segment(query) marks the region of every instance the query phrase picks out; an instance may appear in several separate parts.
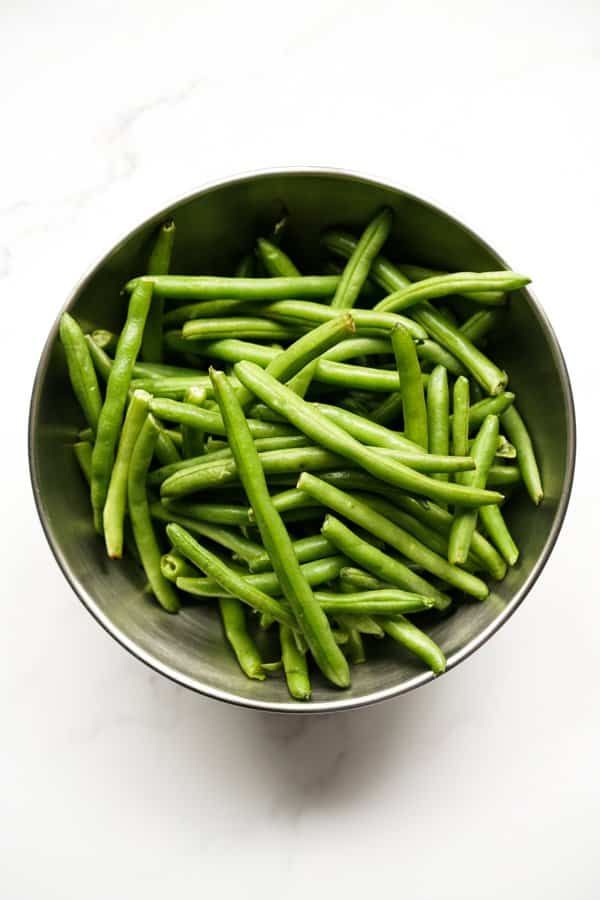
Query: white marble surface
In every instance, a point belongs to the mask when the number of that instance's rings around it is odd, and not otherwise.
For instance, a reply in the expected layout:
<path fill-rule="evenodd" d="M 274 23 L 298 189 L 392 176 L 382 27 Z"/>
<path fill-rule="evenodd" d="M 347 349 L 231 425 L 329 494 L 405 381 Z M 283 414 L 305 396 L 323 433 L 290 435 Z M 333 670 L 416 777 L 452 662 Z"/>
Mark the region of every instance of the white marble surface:
<path fill-rule="evenodd" d="M 0 285 L 2 289 L 2 617 L 0 659 L 3 694 L 0 752 L 0 896 L 9 900 L 91 900 L 207 896 L 358 897 L 377 892 L 419 900 L 595 899 L 600 889 L 598 854 L 600 719 L 597 682 L 600 631 L 598 429 L 598 287 L 589 276 L 598 263 L 600 190 L 599 178 L 600 17 L 597 0 L 360 2 L 239 3 L 139 0 L 79 3 L 5 0 L 0 9 L 2 108 L 0 191 Z M 566 525 L 546 571 L 522 609 L 484 649 L 440 682 L 395 702 L 351 714 L 300 721 L 263 716 L 206 701 L 155 676 L 107 637 L 75 599 L 51 557 L 34 512 L 26 466 L 26 409 L 37 358 L 49 327 L 70 288 L 95 257 L 144 215 L 203 181 L 259 167 L 312 164 L 350 168 L 397 182 L 457 212 L 518 268 L 529 271 L 565 349 L 577 400 L 580 442 L 576 488 Z"/>

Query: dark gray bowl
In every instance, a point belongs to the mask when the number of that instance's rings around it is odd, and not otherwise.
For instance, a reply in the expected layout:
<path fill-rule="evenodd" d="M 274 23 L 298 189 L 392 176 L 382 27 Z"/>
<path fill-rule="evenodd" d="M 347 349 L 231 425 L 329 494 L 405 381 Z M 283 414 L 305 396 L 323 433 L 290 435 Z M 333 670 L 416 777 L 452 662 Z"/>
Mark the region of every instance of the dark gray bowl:
<path fill-rule="evenodd" d="M 102 626 L 133 654 L 166 676 L 206 695 L 246 706 L 276 711 L 321 712 L 360 706 L 400 694 L 430 681 L 433 676 L 400 648 L 387 641 L 372 647 L 368 664 L 354 668 L 352 688 L 340 692 L 314 676 L 314 700 L 306 706 L 289 699 L 283 678 L 259 683 L 245 679 L 224 642 L 217 614 L 209 605 L 184 608 L 178 616 L 165 615 L 143 590 L 145 578 L 133 563 L 109 561 L 92 527 L 88 496 L 70 447 L 81 416 L 73 400 L 57 335 L 58 319 L 43 350 L 33 389 L 29 428 L 29 449 L 32 484 L 40 518 L 53 553 L 75 592 Z M 379 205 L 387 204 L 396 211 L 394 231 L 385 252 L 392 256 L 452 270 L 497 270 L 507 265 L 486 243 L 450 215 L 401 190 L 343 172 L 311 170 L 261 173 L 211 185 L 179 201 L 147 220 L 110 250 L 77 287 L 65 305 L 86 327 L 118 327 L 124 304 L 119 292 L 125 281 L 143 271 L 152 234 L 160 221 L 173 215 L 178 228 L 172 272 L 229 273 L 238 259 L 286 208 L 291 215 L 286 241 L 303 271 L 319 271 L 319 232 L 337 223 L 359 230 Z M 484 603 L 469 603 L 429 629 L 433 637 L 444 649 L 451 669 L 482 645 L 511 615 L 531 589 L 548 559 L 564 518 L 572 484 L 575 449 L 575 417 L 568 375 L 558 342 L 543 311 L 529 291 L 522 290 L 510 307 L 510 331 L 493 348 L 493 356 L 510 372 L 510 385 L 534 436 L 547 498 L 537 510 L 524 495 L 510 504 L 509 524 L 522 551 L 519 563 Z"/>

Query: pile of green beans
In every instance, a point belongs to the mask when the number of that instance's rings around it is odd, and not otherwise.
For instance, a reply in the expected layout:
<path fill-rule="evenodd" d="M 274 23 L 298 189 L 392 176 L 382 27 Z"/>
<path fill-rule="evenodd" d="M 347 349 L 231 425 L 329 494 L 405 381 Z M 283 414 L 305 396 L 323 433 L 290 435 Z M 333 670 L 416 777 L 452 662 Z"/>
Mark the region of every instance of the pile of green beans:
<path fill-rule="evenodd" d="M 507 372 L 487 355 L 497 329 L 506 327 L 504 306 L 520 302 L 518 292 L 530 279 L 513 272 L 452 272 L 414 262 L 393 263 L 381 254 L 394 229 L 394 212 L 388 208 L 374 211 L 361 236 L 333 230 L 321 235 L 324 274 L 304 273 L 279 244 L 287 231 L 281 222 L 237 263 L 231 276 L 183 275 L 171 271 L 177 224 L 168 220 L 158 230 L 144 271 L 123 287 L 123 329 L 116 335 L 99 319 L 86 335 L 70 313 L 63 314 L 59 334 L 68 374 L 80 412 L 73 455 L 89 488 L 93 522 L 111 560 L 131 555 L 142 568 L 154 597 L 166 613 L 176 614 L 183 604 L 203 603 L 219 609 L 225 641 L 247 678 L 283 677 L 294 700 L 309 701 L 316 668 L 326 681 L 340 689 L 349 687 L 353 668 L 369 659 L 369 641 L 387 639 L 438 676 L 447 667 L 444 652 L 427 633 L 440 615 L 449 616 L 461 602 L 484 602 L 511 566 L 518 565 L 519 549 L 510 529 L 512 495 L 523 489 L 537 506 L 544 498 L 535 448 Z M 263 659 L 259 631 L 273 631 L 275 659 Z"/>

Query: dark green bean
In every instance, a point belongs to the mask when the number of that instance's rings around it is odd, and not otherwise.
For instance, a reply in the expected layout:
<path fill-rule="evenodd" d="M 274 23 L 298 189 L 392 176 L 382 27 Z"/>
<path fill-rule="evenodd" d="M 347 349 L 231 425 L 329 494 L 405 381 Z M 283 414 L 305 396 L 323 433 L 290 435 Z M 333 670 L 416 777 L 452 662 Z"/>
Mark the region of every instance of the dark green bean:
<path fill-rule="evenodd" d="M 393 393 L 387 397 L 371 411 L 370 418 L 375 422 L 381 425 L 387 425 L 395 421 L 400 417 L 402 410 L 402 397 L 401 393 Z"/>
<path fill-rule="evenodd" d="M 102 399 L 94 366 L 90 353 L 88 345 L 79 325 L 66 311 L 61 317 L 59 331 L 60 339 L 64 349 L 70 381 L 77 400 L 92 431 L 96 432 L 102 404 Z"/>
<path fill-rule="evenodd" d="M 204 445 L 205 435 L 201 430 L 184 425 L 182 428 L 182 440 L 183 444 L 182 448 L 184 457 L 196 457 L 204 453 Z M 192 386 L 186 390 L 184 397 L 184 402 L 191 405 L 202 407 L 206 401 L 207 393 L 205 388 Z"/>
<path fill-rule="evenodd" d="M 91 479 L 92 443 L 85 441 L 79 441 L 73 445 L 73 450 L 75 454 L 77 461 L 86 481 L 89 483 Z"/>
<path fill-rule="evenodd" d="M 162 336 L 164 300 L 157 296 L 153 301 L 147 317 L 140 353 L 143 359 L 150 362 L 160 362 L 162 358 Z M 164 223 L 161 227 L 148 262 L 147 270 L 149 275 L 166 275 L 169 270 L 175 234 L 175 223 L 171 220 Z"/>
<path fill-rule="evenodd" d="M 486 309 L 484 310 L 479 310 L 472 315 L 460 326 L 460 330 L 464 336 L 474 344 L 476 344 L 489 334 L 501 321 L 504 314 L 503 310 L 493 309 Z"/>
<path fill-rule="evenodd" d="M 405 384 L 402 376 L 395 371 L 338 362 L 325 359 L 318 362 L 313 378 L 320 383 L 335 385 L 341 388 L 350 390 L 354 389 L 387 393 L 399 391 L 405 392 Z M 428 383 L 428 376 L 421 373 L 419 367 L 419 379 L 422 385 Z M 410 344 L 414 348 L 412 340 L 409 335 Z"/>
<path fill-rule="evenodd" d="M 235 278 L 212 276 L 167 275 L 163 276 L 143 276 L 129 281 L 125 286 L 126 293 L 132 293 L 140 283 L 148 283 L 153 286 L 156 296 L 176 300 L 188 301 L 208 299 L 207 300 L 226 298 L 259 301 L 277 300 L 291 297 L 321 299 L 333 296 L 341 279 L 336 276 L 315 276 L 251 278 Z"/>
<path fill-rule="evenodd" d="M 332 308 L 348 308 L 353 307 L 369 274 L 370 266 L 389 236 L 393 221 L 392 209 L 384 208 L 373 218 L 364 231 L 357 244 L 345 267 L 331 304 Z"/>
<path fill-rule="evenodd" d="M 516 407 L 512 406 L 504 412 L 501 418 L 502 425 L 509 439 L 516 449 L 518 466 L 525 486 L 530 497 L 535 504 L 539 505 L 543 499 L 543 489 L 539 470 L 531 438 L 524 422 Z"/>
<path fill-rule="evenodd" d="M 468 421 L 470 433 L 478 429 L 487 415 L 502 415 L 513 403 L 515 398 L 515 394 L 507 391 L 496 396 L 483 399 L 470 406 Z"/>
<path fill-rule="evenodd" d="M 154 451 L 155 444 L 159 433 L 159 427 L 152 415 L 148 414 L 145 421 L 138 434 L 128 467 L 128 508 L 135 541 L 143 567 L 155 597 L 166 611 L 174 613 L 179 610 L 179 601 L 171 583 L 165 579 L 161 571 L 161 552 L 153 529 L 146 489 L 146 476 Z"/>
<path fill-rule="evenodd" d="M 320 669 L 327 678 L 339 687 L 349 686 L 350 678 L 347 662 L 336 644 L 328 621 L 318 604 L 295 556 L 291 540 L 280 516 L 273 506 L 267 487 L 262 466 L 243 413 L 232 388 L 224 374 L 211 370 L 214 389 L 223 419 L 227 426 L 229 439 L 243 485 L 255 515 L 261 536 L 271 559 L 275 572 L 300 628 Z"/>

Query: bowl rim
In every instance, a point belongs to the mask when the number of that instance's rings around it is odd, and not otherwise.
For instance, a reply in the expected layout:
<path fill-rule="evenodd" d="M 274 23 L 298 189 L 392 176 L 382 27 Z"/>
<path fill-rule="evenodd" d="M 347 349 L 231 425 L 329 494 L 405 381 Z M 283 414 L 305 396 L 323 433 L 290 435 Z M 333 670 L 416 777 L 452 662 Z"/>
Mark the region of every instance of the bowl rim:
<path fill-rule="evenodd" d="M 88 611 L 110 635 L 136 658 L 175 683 L 207 697 L 241 707 L 269 712 L 292 714 L 323 714 L 369 706 L 406 693 L 440 678 L 427 671 L 417 674 L 402 684 L 372 692 L 361 697 L 345 696 L 341 693 L 338 699 L 301 704 L 291 698 L 284 702 L 265 701 L 258 698 L 247 698 L 232 692 L 212 687 L 180 672 L 141 648 L 112 622 L 72 572 L 45 519 L 34 446 L 34 435 L 38 414 L 42 382 L 57 335 L 60 318 L 107 259 L 134 235 L 168 216 L 179 206 L 220 188 L 257 179 L 281 176 L 319 176 L 344 180 L 357 180 L 374 187 L 396 191 L 448 218 L 475 239 L 507 268 L 507 263 L 490 245 L 451 211 L 439 206 L 427 197 L 415 194 L 401 185 L 351 170 L 317 166 L 285 166 L 241 172 L 231 176 L 213 179 L 188 192 L 182 194 L 126 232 L 91 265 L 74 287 L 59 311 L 46 340 L 37 365 L 31 395 L 28 422 L 28 463 L 35 504 L 42 528 L 56 562 L 74 592 Z M 563 353 L 549 319 L 533 291 L 525 289 L 547 338 L 566 400 L 567 440 L 565 475 L 552 526 L 543 548 L 524 583 L 497 618 L 462 648 L 448 657 L 446 672 L 450 672 L 482 646 L 508 621 L 532 589 L 544 568 L 555 545 L 563 525 L 573 486 L 576 453 L 576 422 L 572 387 Z"/>

